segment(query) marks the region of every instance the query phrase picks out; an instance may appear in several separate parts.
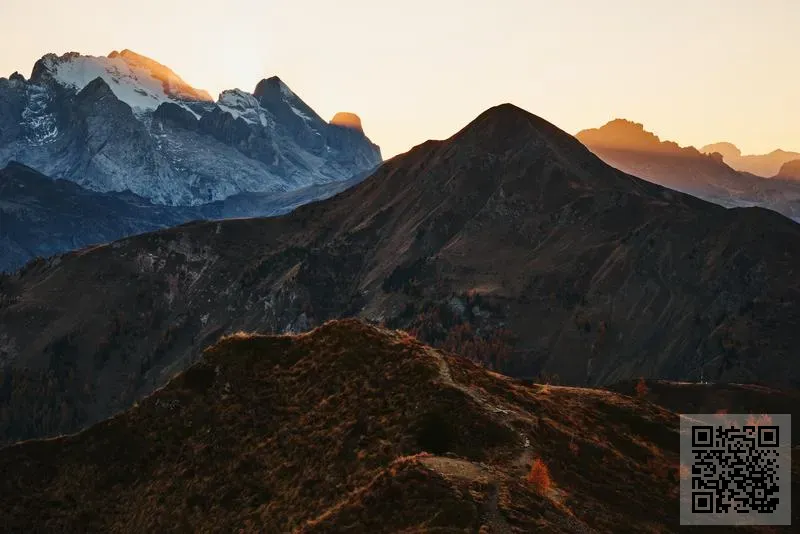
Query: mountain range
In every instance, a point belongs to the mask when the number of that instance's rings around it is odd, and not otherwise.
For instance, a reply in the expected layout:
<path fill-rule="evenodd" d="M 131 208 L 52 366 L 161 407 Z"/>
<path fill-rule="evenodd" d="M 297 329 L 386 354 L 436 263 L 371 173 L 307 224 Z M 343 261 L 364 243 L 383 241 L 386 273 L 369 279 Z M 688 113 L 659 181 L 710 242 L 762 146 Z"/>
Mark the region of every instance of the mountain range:
<path fill-rule="evenodd" d="M 128 407 L 186 367 L 222 335 L 244 330 L 268 333 L 301 332 L 334 318 L 354 316 L 413 332 L 420 339 L 516 377 L 558 376 L 566 384 L 596 386 L 641 376 L 681 380 L 709 379 L 796 387 L 800 382 L 796 325 L 800 319 L 800 287 L 793 270 L 800 262 L 800 226 L 778 214 L 761 208 L 725 208 L 639 179 L 610 167 L 572 137 L 545 120 L 506 103 L 490 109 L 446 141 L 428 141 L 387 162 L 364 181 L 324 201 L 307 204 L 282 217 L 197 222 L 33 262 L 15 274 L 0 277 L 1 434 L 9 441 L 72 431 Z"/>
<path fill-rule="evenodd" d="M 642 124 L 623 119 L 616 119 L 599 128 L 584 130 L 576 134 L 576 138 L 607 163 L 614 167 L 652 182 L 679 191 L 728 207 L 745 206 L 761 206 L 778 212 L 795 220 L 800 220 L 800 183 L 791 172 L 792 164 L 787 162 L 789 171 L 779 171 L 780 165 L 776 165 L 774 174 L 767 178 L 736 170 L 726 155 L 715 151 L 703 153 L 718 145 L 710 145 L 701 150 L 691 147 L 682 147 L 671 141 L 663 141 L 656 135 L 646 130 Z"/>
<path fill-rule="evenodd" d="M 194 220 L 273 215 L 287 212 L 305 202 L 327 198 L 360 181 L 381 164 L 380 150 L 364 134 L 359 116 L 341 111 L 327 124 L 277 77 L 262 80 L 251 94 L 237 89 L 223 91 L 215 102 L 207 92 L 192 87 L 168 67 L 126 49 L 103 57 L 47 54 L 35 64 L 29 81 L 17 73 L 0 81 L 0 165 L 10 167 L 0 173 L 0 272 L 16 270 L 30 260 Z M 726 206 L 763 206 L 800 222 L 800 171 L 790 152 L 777 151 L 763 157 L 742 156 L 736 147 L 724 142 L 698 150 L 662 141 L 639 124 L 617 119 L 598 129 L 584 130 L 576 136 L 610 165 L 658 184 Z M 736 158 L 770 166 L 778 171 L 770 180 L 734 169 Z M 23 166 L 41 173 L 36 180 Z M 20 176 L 31 178 L 21 184 Z"/>
<path fill-rule="evenodd" d="M 800 196 L 800 154 L 780 152 L 746 157 L 728 142 L 697 149 L 662 140 L 640 124 L 620 119 L 573 136 L 511 103 L 488 109 L 447 140 L 426 142 L 384 163 L 357 114 L 340 111 L 326 122 L 278 77 L 262 79 L 251 93 L 231 88 L 215 99 L 152 59 L 125 50 L 102 57 L 46 54 L 27 78 L 17 73 L 0 82 L 0 530 L 12 532 L 512 532 L 681 532 L 678 509 L 689 469 L 681 463 L 679 413 L 791 414 L 800 410 L 800 281 Z M 792 455 L 793 523 L 800 521 L 800 455 Z M 793 533 L 789 527 L 742 527 L 743 533 Z M 800 425 L 790 432 L 793 451 L 800 445 Z"/>
<path fill-rule="evenodd" d="M 58 57 L 50 53 L 37 62 L 28 81 L 18 74 L 0 81 L 0 166 L 11 160 L 30 166 L 50 177 L 68 179 L 95 191 L 129 191 L 160 204 L 194 205 L 223 199 L 242 192 L 279 192 L 347 179 L 380 163 L 380 152 L 358 128 L 325 122 L 277 77 L 261 80 L 252 94 L 236 89 L 222 92 L 215 103 L 206 92 L 192 88 L 167 67 L 127 50 L 103 58 L 70 53 Z"/>
<path fill-rule="evenodd" d="M 266 215 L 288 211 L 303 200 L 325 198 L 365 176 L 381 163 L 380 149 L 365 136 L 358 115 L 338 112 L 328 124 L 277 77 L 261 80 L 252 94 L 237 89 L 223 91 L 216 102 L 204 91 L 191 87 L 169 68 L 126 49 L 101 58 L 76 53 L 44 55 L 35 65 L 29 80 L 17 73 L 0 80 L 0 164 L 3 188 L 0 209 L 0 271 L 12 271 L 33 258 L 201 218 Z M 21 166 L 39 171 L 37 178 Z"/>
<path fill-rule="evenodd" d="M 769 178 L 779 175 L 782 166 L 792 161 L 800 161 L 800 153 L 778 149 L 767 154 L 755 155 L 743 155 L 740 149 L 730 142 L 720 142 L 701 147 L 700 152 L 708 154 L 715 153 L 721 154 L 725 163 L 738 170 L 759 176 Z"/>
<path fill-rule="evenodd" d="M 224 338 L 205 351 L 203 359 L 128 410 L 75 435 L 21 443 L 0 449 L 0 511 L 5 529 L 12 532 L 278 532 L 311 533 L 335 532 L 626 533 L 686 531 L 679 524 L 679 479 L 690 475 L 680 463 L 678 405 L 714 411 L 736 409 L 751 413 L 792 413 L 798 410 L 797 395 L 765 388 L 649 382 L 635 394 L 519 382 L 425 345 L 407 334 L 347 320 L 329 322 L 304 335 L 270 336 L 238 334 Z M 792 466 L 793 522 L 799 521 L 800 459 L 795 453 Z M 791 532 L 791 527 L 743 527 L 742 532 L 774 533 Z"/>

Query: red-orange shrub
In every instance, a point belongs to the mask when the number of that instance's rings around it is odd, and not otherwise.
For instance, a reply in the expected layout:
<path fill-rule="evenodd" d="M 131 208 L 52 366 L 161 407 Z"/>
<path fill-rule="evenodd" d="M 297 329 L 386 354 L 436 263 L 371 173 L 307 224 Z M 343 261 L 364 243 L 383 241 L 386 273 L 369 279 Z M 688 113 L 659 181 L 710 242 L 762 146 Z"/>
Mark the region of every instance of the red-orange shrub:
<path fill-rule="evenodd" d="M 649 390 L 643 378 L 640 378 L 635 387 L 637 397 L 642 398 L 648 394 Z"/>
<path fill-rule="evenodd" d="M 540 458 L 535 459 L 527 476 L 527 480 L 535 489 L 540 494 L 545 495 L 549 492 L 552 482 L 548 467 Z"/>
<path fill-rule="evenodd" d="M 747 419 L 745 426 L 754 426 L 752 427 L 768 426 L 772 425 L 773 421 L 769 415 L 764 414 L 756 415 L 750 414 Z"/>

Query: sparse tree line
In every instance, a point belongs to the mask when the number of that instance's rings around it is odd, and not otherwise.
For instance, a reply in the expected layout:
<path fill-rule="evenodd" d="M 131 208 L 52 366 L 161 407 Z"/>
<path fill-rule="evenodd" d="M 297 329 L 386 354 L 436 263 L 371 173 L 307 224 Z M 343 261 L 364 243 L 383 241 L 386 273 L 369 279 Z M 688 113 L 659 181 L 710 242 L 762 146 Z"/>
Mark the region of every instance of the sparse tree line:
<path fill-rule="evenodd" d="M 458 354 L 492 369 L 502 369 L 509 361 L 513 353 L 516 338 L 511 331 L 500 324 L 492 324 L 480 316 L 482 306 L 486 309 L 487 303 L 477 292 L 452 296 L 463 303 L 463 312 L 453 310 L 451 305 L 437 303 L 427 303 L 419 307 L 409 302 L 399 317 L 393 320 L 387 325 L 391 328 L 405 328 L 409 333 L 432 346 Z"/>

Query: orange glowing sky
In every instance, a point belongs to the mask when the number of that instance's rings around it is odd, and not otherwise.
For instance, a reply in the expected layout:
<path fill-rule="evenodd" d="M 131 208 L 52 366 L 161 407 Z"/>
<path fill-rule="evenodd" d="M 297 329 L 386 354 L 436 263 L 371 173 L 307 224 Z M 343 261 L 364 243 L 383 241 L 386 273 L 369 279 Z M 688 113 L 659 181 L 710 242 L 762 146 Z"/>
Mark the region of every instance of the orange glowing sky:
<path fill-rule="evenodd" d="M 338 111 L 354 111 L 361 116 L 367 134 L 381 146 L 387 158 L 430 138 L 446 138 L 491 105 L 508 101 L 546 118 L 572 134 L 620 116 L 640 122 L 663 138 L 698 146 L 722 140 L 734 142 L 746 153 L 762 153 L 778 148 L 800 151 L 800 5 L 799 0 L 544 0 L 498 0 L 490 3 L 467 0 L 407 0 L 399 3 L 370 0 L 241 0 L 234 2 L 195 0 L 37 0 L 0 0 L 0 76 L 19 70 L 27 76 L 36 59 L 47 52 L 77 51 L 98 56 L 126 47 L 168 65 L 191 84 L 215 94 L 233 86 L 252 91 L 259 79 L 277 74 L 324 118 Z"/>

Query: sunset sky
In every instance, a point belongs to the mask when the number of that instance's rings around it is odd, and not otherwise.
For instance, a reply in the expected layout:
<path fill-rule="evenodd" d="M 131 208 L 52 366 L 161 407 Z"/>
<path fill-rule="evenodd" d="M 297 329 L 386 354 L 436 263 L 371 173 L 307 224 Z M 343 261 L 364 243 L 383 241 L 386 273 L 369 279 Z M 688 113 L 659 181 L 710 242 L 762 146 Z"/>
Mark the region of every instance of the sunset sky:
<path fill-rule="evenodd" d="M 573 134 L 619 116 L 640 122 L 663 138 L 698 146 L 722 140 L 734 142 L 746 153 L 762 153 L 778 148 L 800 150 L 800 0 L 561 0 L 497 0 L 489 3 L 470 0 L 406 0 L 398 3 L 369 0 L 241 0 L 234 2 L 195 0 L 0 0 L 0 77 L 18 70 L 28 76 L 34 61 L 47 52 L 77 51 L 98 56 L 127 47 L 169 66 L 191 84 L 217 95 L 223 89 L 237 87 L 251 91 L 259 79 L 277 74 L 323 117 L 330 118 L 337 111 L 354 111 L 361 116 L 367 134 L 381 146 L 387 158 L 431 138 L 446 138 L 488 107 L 508 101 L 545 118 Z"/>

